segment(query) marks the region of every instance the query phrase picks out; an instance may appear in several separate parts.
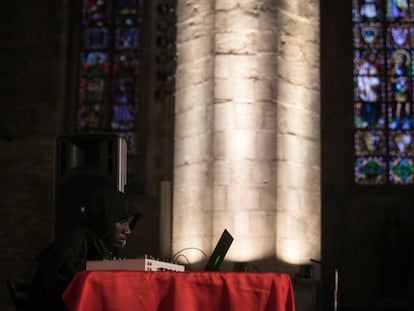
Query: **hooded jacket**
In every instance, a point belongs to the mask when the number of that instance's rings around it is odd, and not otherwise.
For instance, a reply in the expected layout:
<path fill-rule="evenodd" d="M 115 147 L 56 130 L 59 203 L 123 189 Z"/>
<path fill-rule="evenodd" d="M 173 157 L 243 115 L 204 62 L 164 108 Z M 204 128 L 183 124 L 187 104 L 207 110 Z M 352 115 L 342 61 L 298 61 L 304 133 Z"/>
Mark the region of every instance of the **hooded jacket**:
<path fill-rule="evenodd" d="M 123 193 L 111 187 L 104 187 L 96 191 L 88 201 L 85 211 L 85 226 L 81 228 L 75 229 L 67 233 L 47 246 L 39 255 L 37 259 L 38 263 L 38 268 L 34 276 L 32 284 L 33 289 L 29 297 L 29 301 L 24 310 L 66 310 L 61 295 L 76 273 L 85 269 L 87 260 L 96 260 L 111 259 L 118 256 L 117 249 L 111 246 L 110 241 L 111 234 L 114 223 L 133 217 L 130 227 L 132 232 L 140 216 L 139 212 L 129 197 Z"/>

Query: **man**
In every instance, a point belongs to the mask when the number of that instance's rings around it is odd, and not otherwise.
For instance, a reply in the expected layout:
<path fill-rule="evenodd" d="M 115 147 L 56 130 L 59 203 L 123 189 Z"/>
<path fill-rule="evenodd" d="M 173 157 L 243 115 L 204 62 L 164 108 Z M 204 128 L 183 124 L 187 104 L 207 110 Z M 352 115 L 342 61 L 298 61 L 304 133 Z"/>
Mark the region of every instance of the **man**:
<path fill-rule="evenodd" d="M 85 227 L 76 229 L 54 241 L 42 251 L 38 257 L 38 268 L 34 276 L 32 284 L 33 289 L 30 295 L 29 300 L 24 310 L 66 310 L 61 295 L 76 273 L 85 269 L 87 260 L 96 260 L 113 259 L 118 257 L 118 250 L 126 246 L 127 240 L 140 216 L 136 208 L 125 194 L 113 188 L 105 187 L 95 192 L 86 207 L 85 212 L 86 219 Z"/>

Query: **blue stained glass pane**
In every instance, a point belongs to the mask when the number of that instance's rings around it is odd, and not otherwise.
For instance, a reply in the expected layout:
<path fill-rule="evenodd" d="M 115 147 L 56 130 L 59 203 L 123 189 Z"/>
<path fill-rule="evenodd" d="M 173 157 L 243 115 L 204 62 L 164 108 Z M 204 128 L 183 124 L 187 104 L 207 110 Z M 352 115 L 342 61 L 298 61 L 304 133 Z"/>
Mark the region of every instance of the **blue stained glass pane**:
<path fill-rule="evenodd" d="M 135 79 L 128 79 L 123 78 L 115 80 L 114 91 L 115 97 L 113 111 L 113 115 L 111 127 L 118 130 L 130 130 L 134 127 L 135 115 L 134 117 L 136 107 L 133 105 L 135 97 Z"/>
<path fill-rule="evenodd" d="M 380 77 L 384 75 L 384 63 L 381 51 L 374 49 L 356 49 L 354 57 L 354 75 L 361 76 L 365 76 Z M 371 86 L 374 83 L 370 83 Z"/>
<path fill-rule="evenodd" d="M 138 30 L 135 28 L 120 28 L 116 29 L 116 48 L 119 49 L 134 49 L 138 48 Z"/>
<path fill-rule="evenodd" d="M 384 88 L 383 82 L 378 79 L 374 79 L 373 77 L 365 76 L 356 76 L 355 79 L 355 93 L 354 91 L 356 101 L 361 101 L 365 103 L 376 103 L 378 107 L 379 102 L 384 101 L 384 92 L 385 86 Z"/>
<path fill-rule="evenodd" d="M 80 92 L 81 104 L 88 103 L 108 101 L 108 91 L 107 80 L 98 78 L 92 78 L 90 79 L 81 79 L 81 85 Z"/>
<path fill-rule="evenodd" d="M 356 47 L 370 47 L 381 48 L 383 44 L 382 25 L 378 23 L 366 23 L 360 24 L 355 25 L 353 30 L 354 34 L 354 43 Z"/>
<path fill-rule="evenodd" d="M 87 49 L 106 49 L 108 46 L 108 29 L 106 28 L 88 28 L 86 29 L 85 30 L 85 37 L 84 48 Z"/>
<path fill-rule="evenodd" d="M 414 155 L 414 139 L 413 141 L 414 135 L 413 137 L 414 133 L 413 131 L 404 131 L 398 130 L 400 131 L 391 131 L 389 138 L 389 142 L 390 154 L 393 155 L 403 154 L 407 155 Z"/>
<path fill-rule="evenodd" d="M 390 46 L 406 48 L 409 48 L 411 43 L 411 38 L 410 29 L 409 25 L 405 24 L 391 24 L 388 29 L 387 36 L 387 44 Z"/>
<path fill-rule="evenodd" d="M 412 60 L 411 51 L 406 49 L 390 49 L 388 55 L 387 61 L 389 69 L 389 74 L 394 77 L 408 76 L 412 76 L 412 67 L 411 69 Z"/>
<path fill-rule="evenodd" d="M 373 131 L 357 131 L 355 134 L 355 139 L 356 155 L 360 156 L 373 155 L 382 155 L 385 150 L 385 141 L 384 132 L 375 130 Z"/>
<path fill-rule="evenodd" d="M 408 130 L 413 128 L 413 121 L 414 121 L 412 116 L 413 112 L 412 105 L 410 102 L 399 102 L 389 104 L 389 129 L 395 130 L 400 129 Z"/>
<path fill-rule="evenodd" d="M 383 75 L 383 56 L 382 52 L 376 49 L 359 49 L 355 51 L 354 64 L 355 62 L 354 75 L 373 76 L 378 76 Z"/>
<path fill-rule="evenodd" d="M 382 4 L 381 6 L 382 1 L 380 0 L 354 0 L 353 3 L 353 13 L 354 19 L 355 21 L 362 20 L 375 20 L 382 19 Z"/>
<path fill-rule="evenodd" d="M 365 102 L 371 103 L 375 103 L 379 102 L 383 100 L 383 91 L 384 87 L 381 81 L 379 76 L 360 75 L 360 76 L 355 77 L 355 99 Z"/>
<path fill-rule="evenodd" d="M 139 64 L 138 53 L 134 52 L 124 51 L 123 52 L 117 53 L 116 54 L 114 58 L 113 69 L 113 74 L 116 76 L 137 76 L 138 74 L 139 68 Z"/>
<path fill-rule="evenodd" d="M 106 0 L 83 0 L 82 13 L 82 23 L 87 26 L 88 25 L 101 25 L 105 23 L 105 20 L 109 18 L 109 13 L 108 8 L 109 10 L 108 1 Z"/>
<path fill-rule="evenodd" d="M 383 157 L 361 157 L 356 160 L 355 167 L 355 178 L 356 182 L 363 184 L 383 184 L 386 180 L 386 165 Z"/>
<path fill-rule="evenodd" d="M 117 14 L 137 14 L 141 4 L 141 1 L 139 0 L 117 0 L 116 2 Z"/>
<path fill-rule="evenodd" d="M 139 23 L 140 21 L 138 18 L 138 16 L 129 16 L 131 15 L 123 16 L 122 15 L 116 17 L 116 26 L 119 27 L 133 27 Z"/>
<path fill-rule="evenodd" d="M 390 160 L 390 165 L 389 163 L 390 170 L 389 175 L 390 173 L 390 180 L 395 183 L 398 184 L 402 184 L 413 183 L 414 181 L 414 160 L 413 158 L 409 158 L 395 157 Z"/>
<path fill-rule="evenodd" d="M 128 130 L 132 130 L 134 127 L 135 115 L 134 108 L 132 105 L 124 104 L 115 104 L 113 108 L 113 116 L 111 126 L 112 129 L 122 131 Z"/>
<path fill-rule="evenodd" d="M 389 78 L 389 101 L 390 101 L 388 110 L 389 128 L 394 130 L 399 128 L 408 129 L 412 127 L 412 123 L 410 119 L 411 115 L 411 106 L 410 102 L 412 99 L 412 83 L 411 79 L 412 71 L 411 56 L 410 51 L 403 49 L 391 49 L 389 55 L 390 55 L 388 60 L 390 77 Z"/>
<path fill-rule="evenodd" d="M 81 56 L 82 63 L 81 66 L 81 74 L 87 77 L 102 77 L 108 75 L 108 55 L 106 52 L 98 51 L 90 51 L 92 52 L 82 53 Z"/>
<path fill-rule="evenodd" d="M 94 104 L 92 105 L 82 105 L 78 111 L 77 121 L 77 125 L 78 129 L 85 130 L 95 130 L 100 129 L 106 125 L 102 122 L 107 119 L 108 110 L 107 112 L 107 105 Z"/>
<path fill-rule="evenodd" d="M 359 129 L 380 129 L 384 128 L 385 124 L 385 120 L 384 105 L 376 103 L 371 103 L 365 102 L 367 103 L 358 102 L 360 103 L 356 103 L 355 108 L 354 114 L 355 118 L 355 126 Z"/>
<path fill-rule="evenodd" d="M 412 11 L 412 1 L 410 0 L 387 0 L 387 5 L 386 14 L 388 19 L 397 19 L 405 21 L 410 19 Z"/>
<path fill-rule="evenodd" d="M 390 104 L 389 105 L 392 116 L 398 115 L 398 117 L 401 117 L 401 113 L 409 113 L 410 106 L 409 102 L 412 98 L 411 93 L 412 88 L 411 85 L 411 80 L 406 77 L 401 77 L 397 79 L 391 79 L 389 86 L 390 90 L 389 95 Z M 397 128 L 395 127 L 389 127 L 392 128 Z"/>
<path fill-rule="evenodd" d="M 118 79 L 116 80 L 115 81 L 115 85 L 114 89 L 115 101 L 116 104 L 130 104 L 133 102 L 135 93 L 135 87 L 134 83 L 135 81 L 131 79 Z"/>

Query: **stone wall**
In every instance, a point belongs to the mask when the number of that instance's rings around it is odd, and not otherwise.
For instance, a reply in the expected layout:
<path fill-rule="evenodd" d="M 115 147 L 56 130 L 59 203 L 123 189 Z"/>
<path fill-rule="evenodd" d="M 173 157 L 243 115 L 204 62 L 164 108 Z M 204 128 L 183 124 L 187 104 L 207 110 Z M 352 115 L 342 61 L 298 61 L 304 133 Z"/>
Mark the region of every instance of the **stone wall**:
<path fill-rule="evenodd" d="M 40 248 L 52 239 L 54 222 L 53 212 L 54 144 L 56 135 L 73 127 L 71 122 L 74 85 L 66 78 L 72 74 L 77 62 L 67 62 L 73 47 L 70 40 L 73 29 L 67 16 L 74 16 L 68 0 L 41 0 L 31 1 L 6 2 L 0 5 L 2 47 L 0 51 L 1 74 L 0 82 L 2 86 L 0 110 L 0 250 L 0 304 L 5 311 L 13 310 L 3 279 L 7 276 L 28 279 L 35 268 L 34 258 Z M 396 217 L 401 220 L 400 229 L 410 235 L 414 215 L 412 207 L 412 187 L 361 188 L 352 184 L 353 158 L 352 152 L 353 132 L 352 110 L 349 106 L 352 101 L 352 30 L 350 26 L 351 1 L 321 0 L 321 57 L 322 190 L 322 260 L 339 267 L 344 310 L 377 310 L 381 308 L 395 311 L 413 296 L 413 286 L 409 283 L 404 289 L 404 297 L 382 297 L 379 290 L 390 275 L 383 272 L 402 271 L 408 276 L 412 276 L 412 242 L 405 243 L 409 265 L 401 265 L 400 257 L 389 257 L 390 252 L 385 243 L 390 221 Z M 141 252 L 158 255 L 159 192 L 161 180 L 172 180 L 172 121 L 173 107 L 153 102 L 154 85 L 147 89 L 148 109 L 145 116 L 148 121 L 144 160 L 138 182 L 147 201 L 145 213 L 133 242 L 134 253 Z M 300 39 L 304 37 L 307 45 L 316 47 L 317 30 L 304 26 L 314 15 L 315 1 L 269 1 L 261 1 L 263 8 L 282 3 L 286 6 L 278 12 L 278 23 L 287 23 L 288 33 L 274 37 L 273 31 L 261 32 L 267 39 L 261 49 L 278 47 L 281 63 L 285 63 L 288 57 L 299 57 L 292 62 L 312 64 L 317 62 L 318 53 L 309 51 L 297 53 L 303 46 Z M 297 81 L 291 79 L 276 90 L 261 86 L 259 94 L 276 94 L 282 109 L 286 109 L 284 115 L 291 115 L 290 109 L 309 114 L 310 124 L 290 124 L 291 128 L 302 134 L 316 122 L 317 112 L 297 104 L 311 103 L 318 95 L 311 91 L 318 88 L 317 78 L 305 88 L 291 88 Z M 211 100 L 213 92 L 212 81 L 195 86 L 177 84 L 177 114 L 190 108 L 184 106 Z M 309 297 L 319 297 L 319 290 L 323 291 L 327 302 L 331 297 L 331 269 L 324 269 L 323 284 L 295 284 L 299 311 L 309 302 Z M 200 53 L 191 43 L 210 40 L 205 34 L 209 29 L 197 28 L 195 23 L 189 30 L 196 32 L 183 33 L 181 38 L 187 38 L 190 47 L 180 60 L 191 58 L 191 53 Z M 151 81 L 155 75 L 155 64 L 143 64 L 148 75 L 144 79 Z M 239 1 L 216 1 L 224 12 Z M 281 77 L 289 76 L 289 70 L 281 65 L 276 78 L 282 81 Z M 155 53 L 151 44 L 144 57 L 151 60 Z M 298 44 L 292 46 L 293 52 L 285 49 L 287 39 Z M 274 113 L 272 103 L 263 114 L 269 117 Z M 148 25 L 151 36 L 156 34 L 151 30 L 156 20 L 153 16 Z M 384 259 L 391 259 L 385 270 L 380 269 Z M 296 32 L 290 30 L 296 22 L 301 25 Z M 266 125 L 276 120 L 272 117 L 263 119 Z M 227 88 L 223 88 L 223 92 L 216 96 L 224 99 Z M 189 22 L 192 10 L 184 13 Z M 274 95 L 259 95 L 263 100 Z M 153 10 L 157 2 L 151 0 Z M 246 120 L 250 121 L 250 114 L 246 113 Z M 203 147 L 212 146 L 208 141 Z M 202 6 L 191 9 L 203 10 Z M 312 131 L 311 136 L 320 135 Z"/>
<path fill-rule="evenodd" d="M 322 135 L 322 257 L 325 263 L 338 268 L 340 273 L 340 306 L 344 310 L 412 310 L 413 285 L 407 281 L 402 288 L 398 289 L 404 278 L 411 279 L 413 270 L 413 244 L 405 238 L 412 236 L 412 224 L 414 220 L 414 213 L 412 199 L 412 186 L 384 186 L 376 187 L 358 186 L 354 184 L 353 167 L 354 163 L 353 152 L 353 111 L 352 48 L 351 1 L 334 2 L 327 0 L 321 0 L 321 63 Z M 390 233 L 396 229 L 399 237 L 394 242 L 403 247 L 405 254 L 400 256 L 386 243 Z M 331 267 L 325 267 L 324 272 L 326 294 L 332 294 L 333 274 Z M 393 220 L 398 219 L 398 225 L 394 227 Z"/>
<path fill-rule="evenodd" d="M 35 267 L 34 256 L 44 244 L 52 238 L 54 225 L 53 216 L 54 139 L 61 130 L 63 122 L 65 59 L 64 22 L 66 18 L 66 12 L 63 7 L 63 1 L 42 1 L 7 2 L 1 5 L 1 28 L 2 48 L 0 52 L 2 73 L 0 77 L 0 82 L 2 86 L 0 112 L 0 130 L 1 134 L 0 149 L 1 172 L 0 177 L 0 225 L 1 229 L 0 246 L 0 304 L 3 310 L 13 310 L 4 281 L 5 276 L 26 279 L 30 278 Z"/>
<path fill-rule="evenodd" d="M 4 2 L 0 6 L 0 36 L 3 40 L 0 55 L 2 91 L 0 95 L 0 198 L 0 305 L 2 310 L 9 311 L 14 309 L 4 282 L 6 277 L 27 280 L 31 278 L 36 265 L 35 256 L 54 236 L 54 193 L 55 139 L 60 134 L 73 131 L 77 89 L 76 82 L 76 73 L 78 62 L 76 51 L 78 37 L 75 38 L 79 13 L 78 8 L 79 2 L 63 0 L 40 0 L 34 1 Z M 129 189 L 143 204 L 141 208 L 143 216 L 131 241 L 130 254 L 138 255 L 148 254 L 159 257 L 159 196 L 162 180 L 172 180 L 172 175 L 169 170 L 172 150 L 168 143 L 171 139 L 171 133 L 168 127 L 172 115 L 171 106 L 167 107 L 159 103 L 155 106 L 151 83 L 155 80 L 154 55 L 151 51 L 154 47 L 154 35 L 145 36 L 148 49 L 144 54 L 152 62 L 144 61 L 142 67 L 150 73 L 142 78 L 147 82 L 146 88 L 149 107 L 154 107 L 151 111 L 145 110 L 144 120 L 149 119 L 151 126 L 145 133 L 151 135 L 145 140 L 147 148 L 141 155 L 140 166 L 134 182 Z M 146 18 L 146 27 L 154 27 L 156 21 Z M 152 2 L 153 7 L 145 7 L 152 11 L 157 3 Z"/>

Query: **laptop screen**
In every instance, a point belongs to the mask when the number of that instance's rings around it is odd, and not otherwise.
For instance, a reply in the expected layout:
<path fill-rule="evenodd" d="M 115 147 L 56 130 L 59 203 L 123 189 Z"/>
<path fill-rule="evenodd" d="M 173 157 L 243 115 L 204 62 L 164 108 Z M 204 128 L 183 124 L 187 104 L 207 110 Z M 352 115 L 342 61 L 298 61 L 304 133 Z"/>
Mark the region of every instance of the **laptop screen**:
<path fill-rule="evenodd" d="M 222 262 L 234 239 L 230 233 L 225 229 L 222 234 L 211 255 L 208 261 L 204 270 L 205 271 L 219 271 Z"/>

